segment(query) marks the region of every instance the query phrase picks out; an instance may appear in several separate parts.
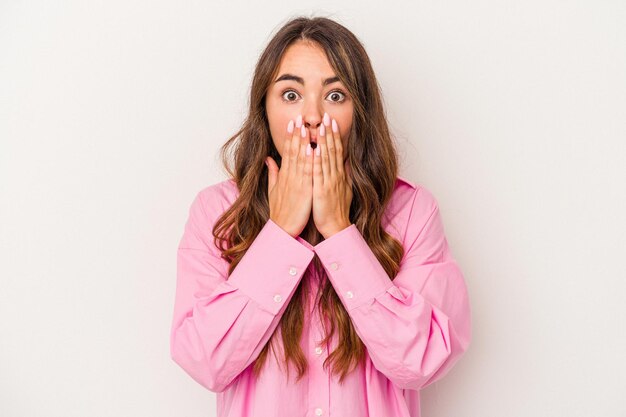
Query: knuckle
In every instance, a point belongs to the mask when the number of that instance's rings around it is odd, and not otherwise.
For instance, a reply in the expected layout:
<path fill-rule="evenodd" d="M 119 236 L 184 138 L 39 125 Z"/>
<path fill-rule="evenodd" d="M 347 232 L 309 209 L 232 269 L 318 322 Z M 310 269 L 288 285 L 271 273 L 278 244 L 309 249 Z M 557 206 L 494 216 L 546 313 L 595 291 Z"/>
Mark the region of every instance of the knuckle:
<path fill-rule="evenodd" d="M 297 156 L 299 149 L 297 145 L 294 145 L 290 147 L 290 154 L 292 157 Z"/>

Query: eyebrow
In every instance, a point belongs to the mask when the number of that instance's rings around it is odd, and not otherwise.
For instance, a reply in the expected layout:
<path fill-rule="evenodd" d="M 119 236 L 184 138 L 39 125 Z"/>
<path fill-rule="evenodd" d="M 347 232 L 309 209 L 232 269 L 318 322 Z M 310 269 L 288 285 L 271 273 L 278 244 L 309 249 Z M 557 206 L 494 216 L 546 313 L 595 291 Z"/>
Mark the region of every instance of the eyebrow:
<path fill-rule="evenodd" d="M 303 78 L 295 75 L 286 73 L 282 75 L 275 80 L 275 83 L 286 80 L 292 80 L 297 82 L 303 85 L 305 84 Z M 340 81 L 339 77 L 336 76 L 325 79 L 322 84 L 324 86 L 335 82 Z"/>

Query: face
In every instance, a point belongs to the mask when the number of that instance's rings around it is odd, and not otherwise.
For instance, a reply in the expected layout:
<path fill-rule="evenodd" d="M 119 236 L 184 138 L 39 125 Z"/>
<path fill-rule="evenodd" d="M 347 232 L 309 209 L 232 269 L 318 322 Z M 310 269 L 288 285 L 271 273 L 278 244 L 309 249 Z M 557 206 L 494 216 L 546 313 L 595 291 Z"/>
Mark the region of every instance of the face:
<path fill-rule="evenodd" d="M 271 135 L 275 146 L 282 158 L 284 141 L 292 136 L 287 131 L 287 126 L 290 120 L 296 121 L 298 114 L 302 116 L 304 125 L 311 139 L 318 137 L 320 124 L 323 123 L 323 116 L 325 112 L 337 122 L 344 152 L 344 162 L 347 157 L 347 140 L 351 128 L 353 112 L 353 101 L 348 95 L 348 91 L 340 81 L 332 80 L 336 75 L 329 63 L 322 48 L 313 43 L 302 41 L 298 41 L 289 46 L 283 55 L 279 66 L 278 75 L 271 84 L 266 97 L 266 108 Z M 325 86 L 324 81 L 332 79 Z"/>

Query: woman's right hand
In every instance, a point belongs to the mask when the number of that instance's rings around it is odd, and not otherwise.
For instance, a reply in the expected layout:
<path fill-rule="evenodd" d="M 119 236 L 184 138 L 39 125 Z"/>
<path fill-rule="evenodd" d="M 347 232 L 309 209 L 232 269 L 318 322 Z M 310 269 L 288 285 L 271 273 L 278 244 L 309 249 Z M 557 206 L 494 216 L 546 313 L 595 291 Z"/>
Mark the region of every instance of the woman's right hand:
<path fill-rule="evenodd" d="M 307 129 L 303 126 L 294 126 L 294 121 L 290 120 L 281 155 L 282 160 L 280 169 L 272 157 L 267 157 L 266 162 L 268 166 L 268 195 L 270 211 L 270 219 L 295 238 L 300 234 L 305 227 L 311 214 L 313 189 L 312 176 L 312 148 L 307 156 L 307 148 L 310 148 L 310 140 Z M 301 117 L 297 118 L 300 124 Z"/>

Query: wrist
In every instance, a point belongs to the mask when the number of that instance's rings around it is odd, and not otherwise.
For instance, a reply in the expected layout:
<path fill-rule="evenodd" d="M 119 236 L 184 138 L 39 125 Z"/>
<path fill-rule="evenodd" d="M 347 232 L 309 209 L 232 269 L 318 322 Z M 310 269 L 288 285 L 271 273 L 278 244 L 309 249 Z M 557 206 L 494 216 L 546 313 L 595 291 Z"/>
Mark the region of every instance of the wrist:
<path fill-rule="evenodd" d="M 326 240 L 327 239 L 347 228 L 351 226 L 353 224 L 349 222 L 346 222 L 332 228 L 327 232 L 322 233 L 322 234 Z"/>

